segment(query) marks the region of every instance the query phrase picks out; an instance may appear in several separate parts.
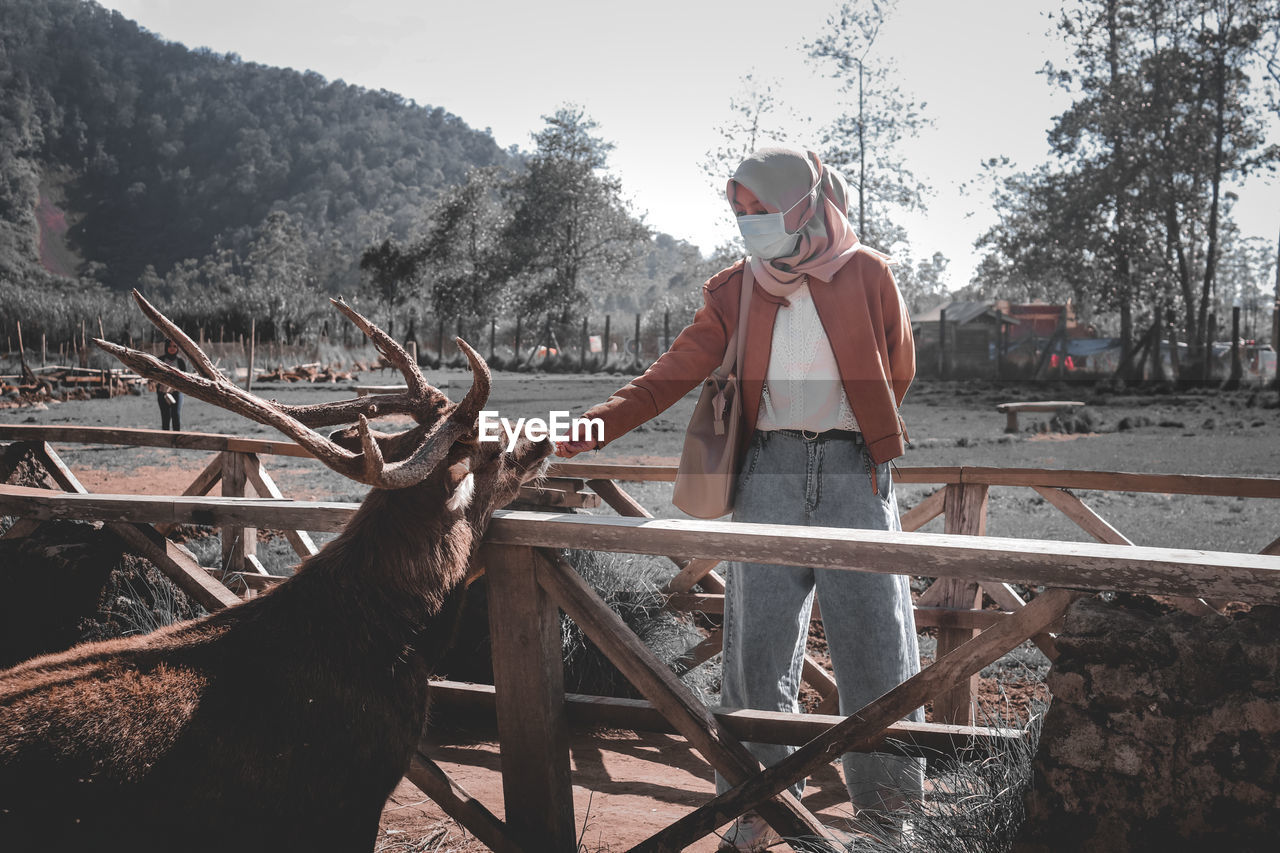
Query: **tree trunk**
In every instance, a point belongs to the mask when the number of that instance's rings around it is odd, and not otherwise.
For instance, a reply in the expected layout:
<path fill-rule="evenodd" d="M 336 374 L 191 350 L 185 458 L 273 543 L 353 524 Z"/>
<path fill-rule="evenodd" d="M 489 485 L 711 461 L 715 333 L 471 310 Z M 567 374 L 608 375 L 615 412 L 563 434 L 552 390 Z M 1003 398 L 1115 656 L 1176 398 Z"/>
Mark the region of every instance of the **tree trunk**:
<path fill-rule="evenodd" d="M 1226 132 L 1225 110 L 1226 106 L 1225 77 L 1225 33 L 1221 32 L 1224 25 L 1219 22 L 1219 41 L 1216 51 L 1213 76 L 1215 105 L 1214 146 L 1213 169 L 1210 176 L 1212 191 L 1207 237 L 1208 242 L 1199 310 L 1202 327 L 1208 310 L 1211 295 L 1214 291 L 1218 259 L 1218 238 L 1220 207 L 1220 190 L 1223 173 L 1223 154 Z M 1206 329 L 1205 344 L 1207 350 L 1211 349 L 1211 339 Z"/>

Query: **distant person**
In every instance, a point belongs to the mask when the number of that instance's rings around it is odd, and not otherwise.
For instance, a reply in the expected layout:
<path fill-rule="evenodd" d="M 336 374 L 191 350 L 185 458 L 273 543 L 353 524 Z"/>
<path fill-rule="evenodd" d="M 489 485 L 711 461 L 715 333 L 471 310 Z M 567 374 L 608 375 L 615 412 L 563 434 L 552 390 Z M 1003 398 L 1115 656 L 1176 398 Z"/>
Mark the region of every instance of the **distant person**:
<path fill-rule="evenodd" d="M 181 431 L 181 413 L 183 396 L 181 392 L 157 382 L 156 387 L 157 398 L 161 416 L 162 430 Z M 174 341 L 166 339 L 163 352 L 160 357 L 161 361 L 181 371 L 187 371 L 187 364 L 184 358 L 180 355 L 178 346 Z"/>
<path fill-rule="evenodd" d="M 860 244 L 847 218 L 847 186 L 843 177 L 810 151 L 770 147 L 751 154 L 728 181 L 727 196 L 743 236 L 754 281 L 747 322 L 741 377 L 744 441 L 732 518 L 737 521 L 892 530 L 901 529 L 889 462 L 904 452 L 904 430 L 897 410 L 916 370 L 911 324 L 885 256 Z M 850 714 L 920 671 L 909 585 L 906 576 L 733 562 L 728 568 L 724 621 L 722 705 L 796 713 L 810 615 L 816 590 L 840 695 L 840 713 Z M 556 452 L 564 458 L 608 443 L 669 408 L 720 366 L 738 323 L 744 261 L 714 275 L 703 287 L 704 306 L 647 372 L 583 415 L 604 422 L 604 441 L 561 442 Z M 901 832 L 902 824 L 891 812 L 922 796 L 923 766 L 917 759 L 851 752 L 843 757 L 846 786 L 861 818 L 882 823 L 887 833 Z M 737 818 L 720 849 L 755 852 L 778 840 L 756 813 Z M 794 747 L 749 743 L 752 753 L 767 766 L 783 759 Z M 908 719 L 923 721 L 923 709 L 916 709 Z M 730 787 L 717 773 L 718 791 Z"/>

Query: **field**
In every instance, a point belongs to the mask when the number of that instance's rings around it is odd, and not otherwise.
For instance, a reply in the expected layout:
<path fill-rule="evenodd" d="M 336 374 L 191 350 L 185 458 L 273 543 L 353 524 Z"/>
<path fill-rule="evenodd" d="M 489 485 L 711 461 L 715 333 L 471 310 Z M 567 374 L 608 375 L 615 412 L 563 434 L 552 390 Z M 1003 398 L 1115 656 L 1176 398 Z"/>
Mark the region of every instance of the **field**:
<path fill-rule="evenodd" d="M 912 442 L 901 466 L 991 466 L 1244 476 L 1280 476 L 1280 402 L 1275 391 L 1199 392 L 1103 391 L 1091 386 L 1041 386 L 922 382 L 910 392 L 902 411 Z M 628 846 L 700 802 L 710 791 L 709 773 L 677 737 L 614 732 L 573 742 L 578 821 L 586 820 L 586 847 Z M 1170 547 L 1256 552 L 1277 537 L 1276 506 L 1265 500 L 1094 491 L 1080 497 L 1136 543 Z M 178 495 L 209 459 L 203 452 L 63 445 L 56 448 L 91 491 Z M 510 417 L 545 417 L 552 410 L 579 411 L 611 394 L 626 378 L 603 376 L 498 374 L 489 406 Z M 0 422 L 145 427 L 159 426 L 154 394 L 0 410 Z M 1030 489 L 994 488 L 990 494 L 989 535 L 1084 541 L 1089 537 Z M 438 831 L 435 841 L 456 850 L 461 835 L 410 786 L 401 785 L 384 815 L 382 849 L 425 849 L 420 840 Z M 497 758 L 484 731 L 441 742 L 436 755 L 464 786 L 499 813 L 503 799 L 496 783 Z M 600 460 L 666 463 L 677 461 L 692 397 L 595 456 Z M 264 460 L 282 491 L 290 497 L 358 500 L 363 489 L 310 461 L 277 457 Z M 1086 402 L 1085 432 L 1042 432 L 1049 415 L 1022 415 L 1022 433 L 1006 436 L 998 401 L 1069 398 Z M 185 400 L 182 425 L 189 430 L 267 437 L 272 431 L 195 400 Z M 347 387 L 276 384 L 254 389 L 264 396 L 292 403 L 315 403 L 352 394 Z M 833 771 L 812 781 L 805 802 L 828 815 L 841 815 L 842 789 Z M 670 484 L 624 484 L 639 500 L 658 516 L 679 516 L 669 503 Z M 465 371 L 449 371 L 431 377 L 457 400 L 470 382 Z M 933 486 L 899 485 L 898 498 L 904 511 L 919 501 Z M 365 373 L 362 383 L 397 382 L 393 374 Z M 923 529 L 941 533 L 940 518 Z M 707 840 L 693 849 L 712 849 Z"/>

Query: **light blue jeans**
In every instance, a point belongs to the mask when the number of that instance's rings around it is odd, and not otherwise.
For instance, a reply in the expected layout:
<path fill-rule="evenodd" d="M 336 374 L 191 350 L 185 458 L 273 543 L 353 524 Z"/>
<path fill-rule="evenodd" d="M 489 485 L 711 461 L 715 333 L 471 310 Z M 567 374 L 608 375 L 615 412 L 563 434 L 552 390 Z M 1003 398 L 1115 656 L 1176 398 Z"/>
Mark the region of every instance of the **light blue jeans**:
<path fill-rule="evenodd" d="M 816 592 L 840 696 L 840 714 L 851 714 L 919 671 L 919 656 L 908 582 L 906 576 L 735 562 L 729 564 L 726 586 L 721 704 L 725 706 L 796 713 L 812 604 Z M 876 467 L 878 490 L 872 489 L 870 456 L 861 440 L 810 441 L 787 432 L 756 432 L 741 464 L 733 521 L 890 530 L 901 529 L 888 463 Z M 923 761 L 881 754 L 847 753 L 841 760 L 852 803 L 858 809 L 889 810 L 922 795 Z M 790 746 L 748 743 L 749 750 L 767 767 L 795 750 Z M 718 792 L 731 787 L 717 774 Z M 923 722 L 922 707 L 907 718 Z M 804 782 L 791 789 L 799 797 Z"/>

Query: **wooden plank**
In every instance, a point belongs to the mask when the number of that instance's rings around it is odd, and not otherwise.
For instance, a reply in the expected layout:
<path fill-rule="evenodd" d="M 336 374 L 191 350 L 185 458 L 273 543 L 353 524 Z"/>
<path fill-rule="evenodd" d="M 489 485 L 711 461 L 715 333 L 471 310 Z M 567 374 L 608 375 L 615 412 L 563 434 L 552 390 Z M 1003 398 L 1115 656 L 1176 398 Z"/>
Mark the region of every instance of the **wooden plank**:
<path fill-rule="evenodd" d="M 817 711 L 821 715 L 833 715 L 839 713 L 839 690 L 833 675 L 814 658 L 810 654 L 806 653 L 803 659 L 802 668 L 802 680 L 810 685 L 821 697 Z"/>
<path fill-rule="evenodd" d="M 1155 493 L 1280 498 L 1280 478 L 1153 474 L 1096 471 L 973 467 L 902 466 L 894 469 L 895 481 L 902 483 L 976 482 L 989 485 L 1028 486 L 1037 485 L 1086 490 L 1151 492 Z M 0 424 L 0 440 L 35 441 L 165 447 L 214 451 L 229 450 L 309 458 L 311 454 L 295 443 L 205 433 L 81 426 Z M 644 465 L 566 460 L 552 464 L 549 474 L 584 479 L 615 479 L 631 481 L 675 481 L 676 465 Z"/>
<path fill-rule="evenodd" d="M 652 517 L 651 513 L 615 482 L 610 479 L 593 478 L 586 481 L 586 485 L 594 491 L 612 508 L 621 516 L 638 517 Z"/>
<path fill-rule="evenodd" d="M 563 669 L 559 612 L 551 598 L 539 584 L 535 576 L 537 560 L 532 549 L 483 546 L 477 557 L 488 575 L 488 599 L 506 820 L 511 830 L 532 848 L 572 853 L 576 850 L 575 827 L 569 763 L 568 730 L 563 704 Z"/>
<path fill-rule="evenodd" d="M 600 499 L 598 495 L 590 493 L 571 491 L 527 484 L 520 487 L 518 494 L 518 499 L 546 506 L 562 508 L 594 508 L 600 506 Z"/>
<path fill-rule="evenodd" d="M 82 485 L 71 470 L 50 446 L 47 442 L 39 442 L 32 446 L 33 453 L 55 481 L 65 492 L 84 495 L 89 491 Z"/>
<path fill-rule="evenodd" d="M 912 532 L 918 530 L 930 521 L 943 513 L 945 500 L 946 489 L 939 489 L 924 498 L 916 505 L 901 516 L 901 526 L 903 531 Z"/>
<path fill-rule="evenodd" d="M 991 628 L 805 744 L 788 757 L 716 798 L 632 848 L 633 851 L 663 851 L 683 849 L 735 816 L 792 784 L 831 760 L 836 755 L 854 749 L 869 741 L 929 698 L 953 684 L 965 680 L 1059 618 L 1080 593 L 1053 588 L 1044 592 L 1009 620 Z"/>
<path fill-rule="evenodd" d="M 937 607 L 917 607 L 913 610 L 916 628 L 942 627 L 972 630 L 981 630 L 1009 617 L 1010 613 L 1002 611 Z M 718 615 L 724 612 L 724 594 L 707 594 L 687 593 L 668 596 L 667 608 L 676 611 Z M 815 601 L 811 613 L 811 622 L 821 621 L 820 605 Z"/>
<path fill-rule="evenodd" d="M 675 465 L 652 465 L 578 461 L 568 460 L 554 462 L 548 469 L 549 476 L 565 476 L 581 478 L 585 480 L 602 479 L 641 482 L 674 482 L 677 469 Z"/>
<path fill-rule="evenodd" d="M 1026 733 L 1020 729 L 951 726 L 942 724 L 898 721 L 884 731 L 879 739 L 866 744 L 864 752 L 889 752 L 916 757 L 936 758 L 940 755 L 956 755 L 979 744 L 994 746 L 1022 739 Z M 713 707 L 709 711 L 739 740 L 776 744 L 802 745 L 843 720 L 841 716 L 801 714 Z M 604 727 L 673 734 L 679 733 L 648 700 L 566 694 L 565 707 L 570 723 L 579 728 Z M 432 681 L 432 720 L 438 723 L 454 718 L 468 724 L 494 718 L 494 686 L 446 681 Z"/>
<path fill-rule="evenodd" d="M 352 390 L 359 396 L 364 396 L 369 394 L 390 393 L 402 393 L 408 391 L 408 386 L 403 384 L 398 385 L 357 385 L 351 386 Z"/>
<path fill-rule="evenodd" d="M 721 652 L 723 647 L 723 631 L 717 627 L 711 631 L 707 637 L 682 655 L 672 665 L 673 673 L 677 678 L 681 678 L 690 671 Z"/>
<path fill-rule="evenodd" d="M 1251 603 L 1280 603 L 1280 556 L 1103 544 L 875 531 L 838 528 L 808 528 L 682 519 L 635 519 L 501 510 L 494 513 L 486 542 L 652 554 L 688 552 L 697 556 L 851 570 L 898 574 L 906 564 L 929 576 L 974 578 L 984 585 L 1007 582 L 1038 586 L 1073 585 L 1091 589 L 1222 598 Z M 0 513 L 42 520 L 62 518 L 109 521 L 176 522 L 209 525 L 255 521 L 265 527 L 339 531 L 359 508 L 357 504 L 207 497 L 201 498 L 100 494 L 78 495 L 0 484 Z"/>
<path fill-rule="evenodd" d="M 631 519 L 498 511 L 489 526 L 488 542 L 652 554 L 681 552 L 724 559 L 899 574 L 905 564 L 928 576 L 974 579 L 981 583 L 1014 582 L 1050 587 L 1068 584 L 1082 588 L 1174 595 L 1212 596 L 1254 603 L 1280 603 L 1280 557 L 1195 550 L 967 536 L 671 519 Z"/>
<path fill-rule="evenodd" d="M 240 603 L 240 599 L 199 565 L 192 554 L 180 545 L 166 539 L 149 526 L 115 522 L 106 524 L 107 529 L 120 538 L 131 551 L 149 560 L 203 607 L 211 612 Z"/>
<path fill-rule="evenodd" d="M 182 493 L 183 496 L 201 496 L 206 495 L 220 482 L 222 475 L 222 461 L 221 454 L 215 454 L 204 468 Z"/>
<path fill-rule="evenodd" d="M 1008 583 L 986 583 L 980 584 L 985 594 L 989 596 L 996 605 L 1007 611 L 1016 611 L 1025 605 L 1025 601 L 1021 597 Z M 1051 661 L 1055 661 L 1058 656 L 1056 645 L 1049 633 L 1041 633 L 1030 638 Z"/>
<path fill-rule="evenodd" d="M 955 466 L 893 466 L 893 478 L 896 483 L 944 484 L 954 482 L 961 482 L 964 468 Z"/>
<path fill-rule="evenodd" d="M 1269 498 L 1280 498 L 1280 478 L 1223 477 L 1203 475 L 1182 475 L 1066 470 L 977 467 L 964 467 L 961 476 L 961 482 L 1008 486 L 1042 486 L 1082 490 L 1113 491 Z"/>
<path fill-rule="evenodd" d="M 538 582 L 642 695 L 650 701 L 677 730 L 718 771 L 734 785 L 758 771 L 760 765 L 743 744 L 732 736 L 707 709 L 635 635 L 615 612 L 608 607 L 557 551 L 539 551 L 545 559 L 535 561 Z M 788 792 L 782 792 L 775 799 L 759 804 L 758 811 L 781 836 L 831 838 L 821 823 Z"/>
<path fill-rule="evenodd" d="M 945 521 L 944 533 L 955 535 L 985 536 L 989 491 L 988 486 L 975 484 L 948 484 L 945 489 L 944 505 Z M 974 705 L 979 688 L 978 677 L 975 672 L 965 683 L 933 698 L 934 720 L 951 724 L 970 725 L 974 722 Z M 943 578 L 936 582 L 939 589 L 938 606 L 945 609 L 982 610 L 982 593 L 977 582 L 953 578 Z M 936 657 L 942 658 L 975 637 L 976 631 L 971 628 L 945 628 L 938 629 Z"/>
<path fill-rule="evenodd" d="M 1099 541 L 1117 545 L 1134 546 L 1134 542 L 1125 536 L 1073 494 L 1063 489 L 1054 487 L 1032 486 L 1034 490 L 1065 515 L 1084 531 Z"/>
<path fill-rule="evenodd" d="M 668 594 L 688 592 L 699 583 L 719 588 L 709 590 L 723 592 L 723 582 L 713 571 L 722 561 L 713 558 L 693 559 L 667 555 L 681 571 L 664 586 L 663 592 Z M 605 479 L 591 479 L 586 482 L 595 491 L 622 517 L 653 518 L 652 514 L 614 481 Z"/>
<path fill-rule="evenodd" d="M 458 822 L 495 853 L 523 853 L 525 846 L 521 845 L 509 828 L 481 803 L 460 786 L 437 764 L 426 755 L 420 745 L 412 757 L 406 778 L 441 807 L 444 812 Z"/>
<path fill-rule="evenodd" d="M 245 474 L 247 479 L 261 498 L 284 499 L 283 495 L 263 465 L 260 457 L 256 454 L 245 454 Z M 317 553 L 318 549 L 306 531 L 285 528 L 283 533 L 298 556 L 304 559 Z"/>
<path fill-rule="evenodd" d="M 283 455 L 308 458 L 312 455 L 297 444 L 286 440 L 264 440 L 208 433 L 84 426 L 34 425 L 0 424 L 0 440 L 43 441 L 65 443 L 143 446 L 213 451 L 233 450 L 271 455 Z"/>
<path fill-rule="evenodd" d="M 238 588 L 238 584 L 243 584 L 246 588 L 259 592 L 267 591 L 288 580 L 288 577 L 265 574 L 255 572 L 235 573 L 227 573 L 219 569 L 204 567 L 205 572 L 217 579 L 222 580 L 225 586 Z"/>
<path fill-rule="evenodd" d="M 257 528 L 248 526 L 224 525 L 220 528 L 222 557 L 221 568 L 230 572 L 244 572 L 248 565 L 247 558 L 256 553 Z M 225 451 L 221 454 L 222 463 L 221 492 L 223 497 L 244 497 L 247 480 L 245 455 L 235 452 Z"/>
<path fill-rule="evenodd" d="M 1099 541 L 1115 545 L 1134 546 L 1133 542 L 1117 530 L 1075 495 L 1063 489 L 1036 486 L 1032 488 L 1087 533 Z M 1186 597 L 1170 597 L 1171 603 L 1195 615 L 1205 615 L 1218 612 L 1222 607 L 1216 608 L 1198 598 Z"/>
<path fill-rule="evenodd" d="M 685 565 L 676 576 L 669 581 L 663 591 L 668 594 L 677 594 L 686 593 L 703 580 L 723 561 L 715 558 L 695 558 L 687 561 Z"/>
<path fill-rule="evenodd" d="M 1002 412 L 1018 411 L 1039 412 L 1053 412 L 1064 409 L 1083 407 L 1085 403 L 1081 401 L 1031 401 L 1027 402 L 1009 402 L 997 404 L 996 409 Z"/>
<path fill-rule="evenodd" d="M 331 502 L 314 502 L 212 497 L 188 498 L 165 496 L 102 494 L 66 494 L 45 489 L 0 485 L 0 507 L 10 514 L 42 519 L 69 519 L 111 521 L 182 523 L 216 526 L 222 524 L 251 524 L 258 520 L 264 527 L 282 528 L 292 526 L 309 530 L 340 531 L 359 508 L 359 504 Z"/>
<path fill-rule="evenodd" d="M 1273 555 L 1280 556 L 1280 536 L 1260 551 L 1260 554 L 1265 555 Z"/>

